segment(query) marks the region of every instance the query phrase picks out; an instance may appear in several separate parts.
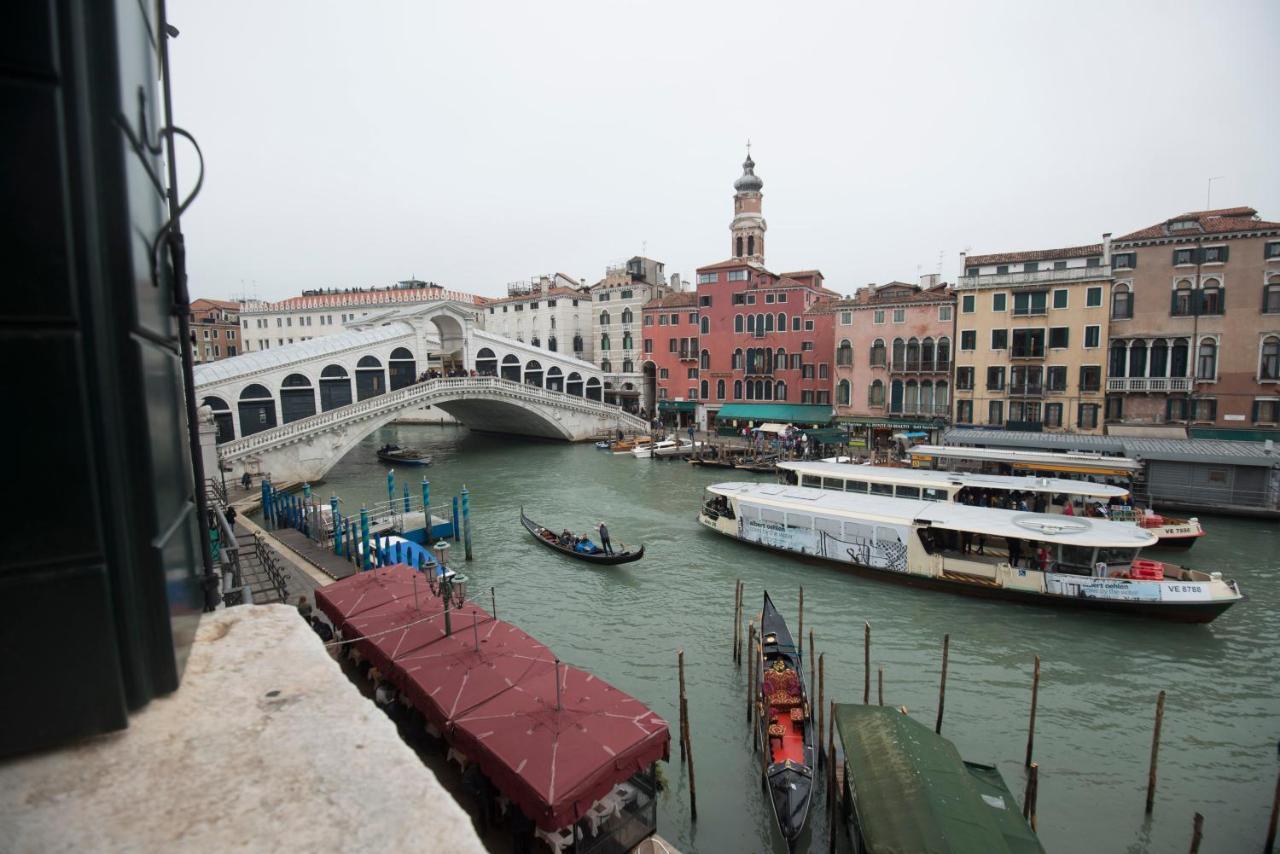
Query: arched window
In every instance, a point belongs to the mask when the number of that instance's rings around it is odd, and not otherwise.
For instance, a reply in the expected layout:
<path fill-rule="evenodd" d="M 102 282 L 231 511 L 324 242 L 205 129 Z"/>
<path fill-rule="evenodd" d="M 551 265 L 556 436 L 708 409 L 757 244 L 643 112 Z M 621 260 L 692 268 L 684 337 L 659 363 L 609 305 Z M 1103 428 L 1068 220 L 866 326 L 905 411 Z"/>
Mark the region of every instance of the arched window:
<path fill-rule="evenodd" d="M 848 339 L 842 339 L 837 349 L 836 358 L 836 364 L 839 366 L 851 366 L 853 363 L 853 349 L 851 343 Z"/>
<path fill-rule="evenodd" d="M 611 349 L 610 344 L 610 338 L 607 332 L 601 335 L 601 351 L 608 351 Z"/>
<path fill-rule="evenodd" d="M 919 410 L 920 401 L 918 385 L 915 380 L 908 380 L 905 385 L 905 412 L 909 414 L 916 414 Z"/>
<path fill-rule="evenodd" d="M 413 354 L 409 349 L 402 347 L 397 347 L 389 355 L 389 384 L 390 390 L 396 390 L 414 384 L 416 377 L 416 364 Z"/>
<path fill-rule="evenodd" d="M 1280 337 L 1269 336 L 1263 340 L 1260 353 L 1259 378 L 1263 380 L 1275 380 L 1280 379 Z"/>
<path fill-rule="evenodd" d="M 1115 286 L 1112 296 L 1111 319 L 1126 319 L 1131 318 L 1133 313 L 1132 294 L 1127 284 L 1120 284 Z"/>
<path fill-rule="evenodd" d="M 535 333 L 532 337 L 530 341 L 531 346 L 536 348 L 541 346 L 541 342 L 539 337 Z"/>
<path fill-rule="evenodd" d="M 892 369 L 896 371 L 904 370 L 905 365 L 905 342 L 900 338 L 895 338 L 892 347 Z"/>
<path fill-rule="evenodd" d="M 700 352 L 699 361 L 700 370 L 710 370 L 710 354 L 708 350 L 704 349 Z"/>
<path fill-rule="evenodd" d="M 623 310 L 621 318 L 623 324 L 629 324 L 633 322 L 633 313 L 631 308 L 628 307 Z"/>
<path fill-rule="evenodd" d="M 1280 275 L 1272 275 L 1267 280 L 1264 290 L 1262 307 L 1262 311 L 1269 314 L 1280 313 Z"/>
<path fill-rule="evenodd" d="M 274 399 L 267 388 L 259 384 L 250 384 L 239 395 L 238 406 L 241 436 L 247 436 L 276 426 L 276 409 Z"/>
<path fill-rule="evenodd" d="M 220 444 L 235 439 L 234 420 L 229 406 L 221 397 L 209 396 L 202 399 L 202 405 L 209 406 L 212 412 L 217 430 L 216 442 Z"/>
<path fill-rule="evenodd" d="M 579 397 L 583 397 L 583 380 L 580 374 L 576 372 L 571 372 L 566 379 L 566 393 Z"/>
<path fill-rule="evenodd" d="M 921 371 L 934 371 L 934 340 L 930 337 L 926 337 L 921 341 L 920 350 Z"/>
<path fill-rule="evenodd" d="M 764 332 L 772 332 L 774 329 L 774 318 L 772 314 L 763 314 L 764 328 Z"/>
<path fill-rule="evenodd" d="M 514 354 L 509 354 L 503 357 L 501 367 L 501 374 L 502 378 L 519 383 L 521 376 L 521 367 L 518 359 Z"/>
<path fill-rule="evenodd" d="M 604 372 L 612 372 L 612 366 L 611 361 L 607 358 L 601 359 L 601 370 Z"/>
<path fill-rule="evenodd" d="M 584 340 L 580 334 L 575 334 L 573 341 L 573 349 L 575 353 L 582 353 L 584 350 Z"/>
<path fill-rule="evenodd" d="M 931 381 L 926 380 L 921 382 L 919 394 L 919 412 L 923 415 L 932 415 L 934 411 L 934 387 Z"/>
<path fill-rule="evenodd" d="M 745 382 L 746 398 L 748 400 L 755 400 L 755 383 L 751 381 Z"/>
<path fill-rule="evenodd" d="M 564 391 L 564 381 L 562 369 L 556 366 L 552 366 L 547 370 L 546 379 L 546 387 L 551 390 L 556 391 Z"/>
<path fill-rule="evenodd" d="M 610 313 L 606 310 L 600 312 L 599 321 L 601 326 L 606 326 L 610 325 Z"/>
<path fill-rule="evenodd" d="M 1201 380 L 1215 380 L 1217 369 L 1217 342 L 1211 338 L 1206 338 L 1201 341 L 1198 350 L 1197 372 L 1196 377 Z"/>
<path fill-rule="evenodd" d="M 1185 339 L 1178 339 L 1173 344 L 1169 377 L 1189 377 L 1189 342 Z"/>
<path fill-rule="evenodd" d="M 777 370 L 785 370 L 787 363 L 786 352 L 784 348 L 778 348 L 774 355 L 774 365 Z"/>
<path fill-rule="evenodd" d="M 709 384 L 708 380 L 702 380 L 700 384 L 700 398 L 704 400 L 709 399 Z"/>
<path fill-rule="evenodd" d="M 624 358 L 622 365 L 622 373 L 634 373 L 634 364 L 632 359 L 628 358 Z"/>
<path fill-rule="evenodd" d="M 756 315 L 748 315 L 746 318 L 747 325 L 746 330 L 748 334 L 754 334 L 756 331 Z"/>
<path fill-rule="evenodd" d="M 920 346 L 917 339 L 912 338 L 907 342 L 906 349 L 906 359 L 907 369 L 910 371 L 920 370 Z"/>
<path fill-rule="evenodd" d="M 541 364 L 536 360 L 531 360 L 524 366 L 524 382 L 529 385 L 542 386 L 544 373 Z"/>
<path fill-rule="evenodd" d="M 595 377 L 590 377 L 586 382 L 586 386 L 585 390 L 586 398 L 591 400 L 600 401 L 602 396 L 601 380 Z"/>
<path fill-rule="evenodd" d="M 747 240 L 747 254 L 750 256 L 755 254 L 755 241 L 756 239 L 754 235 L 748 235 Z"/>
<path fill-rule="evenodd" d="M 381 363 L 378 359 L 372 356 L 364 356 L 357 362 L 356 379 L 357 400 L 364 400 L 374 396 L 383 395 L 386 390 L 385 378 Z"/>
<path fill-rule="evenodd" d="M 718 400 L 724 400 L 726 388 L 725 380 L 719 379 L 716 386 L 716 396 Z"/>
<path fill-rule="evenodd" d="M 481 349 L 476 353 L 475 364 L 477 373 L 483 376 L 497 376 L 497 359 L 494 351 L 486 347 Z M 323 396 L 323 381 L 322 383 L 322 398 Z M 345 370 L 342 375 L 345 376 Z"/>
<path fill-rule="evenodd" d="M 743 351 L 739 348 L 733 352 L 731 360 L 731 369 L 736 370 L 741 370 L 743 367 Z"/>
<path fill-rule="evenodd" d="M 874 367 L 884 367 L 886 363 L 886 348 L 883 339 L 876 339 L 872 345 L 870 353 L 870 364 Z"/>
<path fill-rule="evenodd" d="M 737 236 L 735 240 L 735 257 L 742 257 L 744 253 L 743 250 L 743 236 Z"/>
<path fill-rule="evenodd" d="M 1146 377 L 1146 365 L 1147 347 L 1145 340 L 1134 340 L 1129 349 L 1129 358 L 1128 375 L 1131 377 Z"/>
<path fill-rule="evenodd" d="M 1175 316 L 1189 316 L 1194 314 L 1194 293 L 1191 281 L 1187 279 L 1181 279 L 1176 282 L 1172 293 L 1170 313 Z"/>
<path fill-rule="evenodd" d="M 628 331 L 623 333 L 622 344 L 622 349 L 625 351 L 630 351 L 633 347 L 633 339 L 631 333 Z"/>
<path fill-rule="evenodd" d="M 700 320 L 700 328 L 701 334 L 710 334 L 710 328 L 709 317 L 703 316 Z"/>
<path fill-rule="evenodd" d="M 851 386 L 848 380 L 842 380 L 837 384 L 836 405 L 846 406 L 850 405 L 851 393 Z"/>
<path fill-rule="evenodd" d="M 743 397 L 742 380 L 734 380 L 733 395 L 734 399 L 740 400 Z"/>
<path fill-rule="evenodd" d="M 785 401 L 787 398 L 787 390 L 786 383 L 782 381 L 776 381 L 774 388 L 774 399 L 780 401 Z"/>
<path fill-rule="evenodd" d="M 773 400 L 773 384 L 768 381 L 759 381 L 761 386 L 761 392 L 764 400 Z"/>
<path fill-rule="evenodd" d="M 347 370 L 342 366 L 334 364 L 327 366 L 322 370 L 319 383 L 321 410 L 326 411 L 348 405 L 352 402 L 351 382 Z M 492 361 L 488 369 L 491 373 L 496 374 L 496 360 L 492 360 L 492 351 L 481 350 L 481 353 L 488 352 Z M 481 360 L 477 355 L 477 369 L 480 370 Z"/>
<path fill-rule="evenodd" d="M 1168 366 L 1168 347 L 1166 339 L 1158 339 L 1151 343 L 1149 354 L 1149 370 L 1148 375 L 1152 377 L 1166 377 Z"/>
<path fill-rule="evenodd" d="M 310 379 L 302 374 L 295 373 L 286 376 L 282 382 L 281 391 L 281 417 L 282 423 L 289 423 L 315 414 L 315 395 Z"/>
<path fill-rule="evenodd" d="M 939 372 L 946 372 L 950 370 L 950 355 L 951 343 L 949 337 L 940 337 L 937 342 L 936 355 L 935 370 Z"/>
<path fill-rule="evenodd" d="M 942 415 L 947 415 L 949 404 L 949 386 L 946 380 L 942 380 L 937 382 L 935 386 L 934 403 L 936 413 Z"/>
<path fill-rule="evenodd" d="M 548 338 L 547 344 L 547 348 L 549 351 L 556 352 L 557 350 L 557 338 L 553 335 Z"/>
<path fill-rule="evenodd" d="M 744 330 L 744 320 L 743 315 L 739 314 L 734 317 L 734 329 L 735 333 L 742 333 Z"/>
<path fill-rule="evenodd" d="M 1199 313 L 1205 315 L 1219 315 L 1223 313 L 1224 307 L 1224 291 L 1218 278 L 1208 278 L 1203 281 L 1201 290 L 1200 309 Z"/>
<path fill-rule="evenodd" d="M 870 384 L 868 392 L 868 405 L 874 407 L 883 407 L 885 396 L 884 384 L 881 380 L 877 379 Z"/>
<path fill-rule="evenodd" d="M 777 314 L 777 325 L 776 327 L 779 332 L 785 332 L 787 329 L 787 315 L 781 312 Z"/>
<path fill-rule="evenodd" d="M 1112 342 L 1110 349 L 1109 370 L 1109 376 L 1119 378 L 1127 376 L 1127 346 L 1125 342 L 1121 340 L 1117 340 Z"/>

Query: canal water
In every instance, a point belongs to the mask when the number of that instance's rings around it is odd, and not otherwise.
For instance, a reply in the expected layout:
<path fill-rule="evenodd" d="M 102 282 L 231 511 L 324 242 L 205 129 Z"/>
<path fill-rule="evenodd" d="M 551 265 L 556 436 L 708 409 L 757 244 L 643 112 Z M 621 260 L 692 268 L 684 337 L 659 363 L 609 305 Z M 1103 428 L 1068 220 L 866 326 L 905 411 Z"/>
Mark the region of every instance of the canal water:
<path fill-rule="evenodd" d="M 766 587 L 795 630 L 798 590 L 804 586 L 806 635 L 811 626 L 826 660 L 827 696 L 860 703 L 863 691 L 863 622 L 872 623 L 872 669 L 884 667 L 885 700 L 931 726 L 936 718 L 943 634 L 951 637 L 943 732 L 966 759 L 997 764 L 1021 804 L 1033 655 L 1043 660 L 1034 758 L 1040 767 L 1038 810 L 1040 835 L 1048 851 L 1151 852 L 1187 850 L 1195 811 L 1205 814 L 1204 853 L 1261 850 L 1276 782 L 1280 736 L 1280 694 L 1275 673 L 1280 634 L 1280 524 L 1206 516 L 1207 535 L 1189 552 L 1163 555 L 1238 580 L 1248 598 L 1209 626 L 1183 626 L 1138 619 L 1083 615 L 901 588 L 778 557 L 706 531 L 695 520 L 703 487 L 737 473 L 610 454 L 591 447 L 477 434 L 449 426 L 391 425 L 374 433 L 335 467 L 318 493 L 340 495 L 346 512 L 386 498 L 386 468 L 373 451 L 386 441 L 429 449 L 435 460 L 429 468 L 396 471 L 417 488 L 426 474 L 436 504 L 466 485 L 470 489 L 475 560 L 464 568 L 475 590 L 497 587 L 497 612 L 547 644 L 565 661 L 594 672 L 650 705 L 673 725 L 672 761 L 661 768 L 669 786 L 660 802 L 659 832 L 686 852 L 780 851 L 746 727 L 746 674 L 731 662 L 734 580 L 745 581 L 748 613 L 756 613 Z M 538 522 L 579 531 L 606 519 L 615 544 L 645 543 L 647 557 L 634 565 L 597 569 L 555 554 L 535 543 L 518 523 L 521 505 Z M 690 822 L 687 785 L 676 748 L 677 694 L 676 650 L 685 650 L 699 819 Z M 1155 701 L 1160 690 L 1167 691 L 1155 811 L 1150 821 L 1143 812 Z M 812 816 L 811 851 L 825 850 L 825 823 L 819 798 Z"/>

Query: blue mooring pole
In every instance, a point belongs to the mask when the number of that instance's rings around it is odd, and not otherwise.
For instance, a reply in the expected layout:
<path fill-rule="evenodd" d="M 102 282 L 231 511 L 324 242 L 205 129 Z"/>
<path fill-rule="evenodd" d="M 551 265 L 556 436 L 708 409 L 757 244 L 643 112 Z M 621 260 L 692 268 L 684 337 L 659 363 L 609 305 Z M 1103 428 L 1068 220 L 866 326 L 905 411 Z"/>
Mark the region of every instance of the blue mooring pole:
<path fill-rule="evenodd" d="M 369 544 L 369 526 L 368 509 L 362 505 L 360 515 L 361 541 L 362 549 L 361 568 L 367 571 L 371 566 L 371 558 Z"/>
<path fill-rule="evenodd" d="M 461 505 L 464 540 L 464 547 L 465 559 L 469 561 L 473 559 L 471 533 L 469 518 L 469 490 L 463 485 L 461 492 Z"/>
<path fill-rule="evenodd" d="M 410 502 L 410 489 L 407 480 L 403 485 L 403 509 L 405 514 L 407 514 L 411 511 Z"/>
<path fill-rule="evenodd" d="M 425 527 L 424 544 L 429 546 L 432 539 L 432 523 L 429 503 L 430 485 L 428 479 L 424 476 L 422 480 L 422 493 L 423 509 L 425 521 Z"/>
<path fill-rule="evenodd" d="M 394 469 L 388 470 L 387 479 L 388 509 L 394 511 L 395 491 Z"/>
<path fill-rule="evenodd" d="M 340 519 L 338 509 L 338 500 L 336 495 L 331 495 L 330 503 L 331 511 L 331 520 L 334 539 L 334 555 L 341 555 L 341 540 Z"/>
<path fill-rule="evenodd" d="M 270 526 L 271 515 L 272 511 L 270 496 L 270 486 L 268 481 L 264 478 L 261 482 L 261 502 L 264 521 L 265 519 Z"/>
<path fill-rule="evenodd" d="M 461 533 L 459 523 L 459 501 L 458 496 L 452 496 L 452 517 L 453 539 L 456 543 L 460 538 Z"/>

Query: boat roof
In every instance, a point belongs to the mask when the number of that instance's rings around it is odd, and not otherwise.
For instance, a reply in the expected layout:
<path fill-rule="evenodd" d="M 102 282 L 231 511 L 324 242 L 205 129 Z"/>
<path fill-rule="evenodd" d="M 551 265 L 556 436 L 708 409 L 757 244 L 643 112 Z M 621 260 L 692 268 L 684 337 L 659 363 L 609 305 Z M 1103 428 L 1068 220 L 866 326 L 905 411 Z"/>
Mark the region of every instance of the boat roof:
<path fill-rule="evenodd" d="M 895 708 L 854 704 L 836 704 L 835 717 L 844 751 L 849 780 L 854 792 L 858 818 L 867 851 L 882 854 L 906 851 L 948 852 L 952 854 L 1036 854 L 1044 849 L 1019 810 L 1018 804 L 995 767 L 964 762 L 951 742 Z"/>
<path fill-rule="evenodd" d="M 1014 450 L 1003 448 L 981 448 L 952 445 L 914 445 L 908 451 L 913 455 L 939 458 L 1002 462 L 1018 465 L 1037 466 L 1062 470 L 1071 470 L 1078 467 L 1112 470 L 1124 474 L 1133 474 L 1141 468 L 1140 462 L 1129 457 L 1108 456 L 1097 453 L 1082 453 Z"/>
<path fill-rule="evenodd" d="M 991 430 L 971 428 L 958 429 L 952 428 L 944 434 L 944 443 L 951 445 L 979 445 L 996 448 L 1055 449 L 1116 453 L 1140 460 L 1149 460 L 1270 467 L 1280 466 L 1280 457 L 1272 442 L 1214 438 L 1171 438 L 1150 436 L 1122 435 L 1099 436 L 1083 434 Z"/>
<path fill-rule="evenodd" d="M 723 482 L 706 487 L 713 494 L 749 500 L 753 503 L 784 511 L 811 513 L 853 521 L 867 521 L 906 526 L 920 524 L 945 530 L 966 531 L 989 536 L 1048 542 L 1091 548 L 1143 548 L 1155 545 L 1158 539 L 1152 532 L 1135 525 L 1091 517 L 1033 513 L 973 506 L 949 502 L 929 501 L 833 491 L 807 487 L 741 482 Z"/>
<path fill-rule="evenodd" d="M 798 473 L 882 483 L 891 483 L 936 488 L 951 486 L 1068 494 L 1102 498 L 1123 496 L 1129 493 L 1124 488 L 1084 481 L 1028 476 L 1008 476 L 889 467 L 853 465 L 832 460 L 781 462 L 776 467 Z"/>

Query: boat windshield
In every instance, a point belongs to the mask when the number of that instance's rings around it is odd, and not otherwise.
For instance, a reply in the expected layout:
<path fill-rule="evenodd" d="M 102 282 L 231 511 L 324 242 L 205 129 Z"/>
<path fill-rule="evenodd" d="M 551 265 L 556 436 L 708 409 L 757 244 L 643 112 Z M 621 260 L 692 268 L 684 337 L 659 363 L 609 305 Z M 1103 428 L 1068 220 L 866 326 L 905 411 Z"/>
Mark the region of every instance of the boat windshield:
<path fill-rule="evenodd" d="M 1096 562 L 1106 563 L 1110 566 L 1119 565 L 1130 565 L 1136 557 L 1138 550 L 1134 548 L 1099 548 Z"/>

